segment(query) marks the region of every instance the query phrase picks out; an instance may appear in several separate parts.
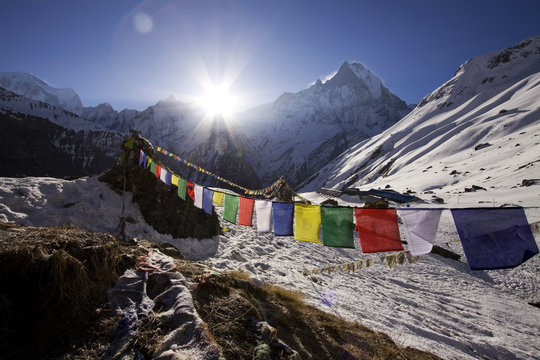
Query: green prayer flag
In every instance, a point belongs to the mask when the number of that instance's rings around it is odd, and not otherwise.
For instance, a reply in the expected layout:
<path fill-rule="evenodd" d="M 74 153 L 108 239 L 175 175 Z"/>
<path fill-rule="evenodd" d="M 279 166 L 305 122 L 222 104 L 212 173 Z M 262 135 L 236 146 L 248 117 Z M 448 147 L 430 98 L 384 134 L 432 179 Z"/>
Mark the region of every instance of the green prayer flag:
<path fill-rule="evenodd" d="M 354 231 L 353 216 L 353 208 L 347 207 L 331 207 L 321 206 L 321 219 L 322 241 L 325 246 L 348 248 L 354 248 L 353 229 Z"/>
<path fill-rule="evenodd" d="M 186 199 L 186 194 L 187 184 L 185 179 L 181 178 L 179 178 L 178 183 L 178 195 L 181 199 L 185 201 Z"/>
<path fill-rule="evenodd" d="M 223 214 L 223 218 L 231 223 L 236 224 L 236 219 L 238 211 L 239 205 L 239 197 L 233 195 L 227 194 L 225 194 L 225 198 L 224 201 L 225 201 Z"/>
<path fill-rule="evenodd" d="M 152 162 L 150 166 L 150 172 L 153 174 L 155 174 L 156 170 L 156 163 L 154 162 Z"/>

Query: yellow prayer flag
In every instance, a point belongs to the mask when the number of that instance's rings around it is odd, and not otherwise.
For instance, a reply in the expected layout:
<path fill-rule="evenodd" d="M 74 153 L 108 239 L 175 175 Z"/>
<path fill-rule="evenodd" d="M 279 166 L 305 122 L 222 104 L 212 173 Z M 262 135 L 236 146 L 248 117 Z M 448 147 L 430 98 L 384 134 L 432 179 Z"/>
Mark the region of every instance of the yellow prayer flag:
<path fill-rule="evenodd" d="M 296 203 L 294 208 L 295 216 L 295 225 L 294 236 L 295 240 L 306 241 L 320 243 L 319 231 L 321 223 L 321 213 L 320 206 L 303 204 Z"/>
<path fill-rule="evenodd" d="M 179 176 L 178 176 L 174 174 L 172 174 L 171 181 L 172 184 L 178 187 Z"/>
<path fill-rule="evenodd" d="M 217 206 L 222 207 L 224 196 L 226 194 L 219 192 L 215 191 L 213 195 L 213 201 Z"/>

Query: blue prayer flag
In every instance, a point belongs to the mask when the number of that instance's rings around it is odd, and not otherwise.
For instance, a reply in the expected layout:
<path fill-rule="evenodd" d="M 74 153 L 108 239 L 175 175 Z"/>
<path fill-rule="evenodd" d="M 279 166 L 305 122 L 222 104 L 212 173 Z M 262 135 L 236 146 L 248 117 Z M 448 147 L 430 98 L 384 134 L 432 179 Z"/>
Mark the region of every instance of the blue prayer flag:
<path fill-rule="evenodd" d="M 518 266 L 540 252 L 538 248 L 529 225 L 523 208 L 478 208 L 474 209 L 455 209 L 451 210 L 465 254 L 471 270 L 482 270 L 512 268 Z"/>
<path fill-rule="evenodd" d="M 213 198 L 213 191 L 209 189 L 205 188 L 204 187 L 203 194 L 203 202 L 202 207 L 205 212 L 210 215 L 212 215 L 213 205 L 212 206 Z"/>
<path fill-rule="evenodd" d="M 286 203 L 274 202 L 272 206 L 273 214 L 274 236 L 293 236 L 293 226 L 294 208 L 294 204 L 290 203 Z"/>

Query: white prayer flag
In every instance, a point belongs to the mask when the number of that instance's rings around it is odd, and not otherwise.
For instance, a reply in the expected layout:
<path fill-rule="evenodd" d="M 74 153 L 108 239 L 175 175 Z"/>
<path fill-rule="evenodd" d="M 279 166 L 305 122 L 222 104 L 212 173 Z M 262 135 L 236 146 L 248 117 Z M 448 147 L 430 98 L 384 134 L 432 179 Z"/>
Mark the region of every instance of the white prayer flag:
<path fill-rule="evenodd" d="M 160 171 L 160 180 L 164 183 L 166 183 L 166 179 L 167 173 L 168 173 L 166 169 L 162 167 Z"/>
<path fill-rule="evenodd" d="M 202 209 L 203 207 L 203 193 L 204 187 L 200 185 L 196 184 L 194 184 L 194 205 L 199 208 Z"/>
<path fill-rule="evenodd" d="M 409 209 L 400 209 L 400 216 L 403 222 L 404 227 L 410 253 L 414 256 L 424 255 L 430 253 L 434 244 L 442 210 L 432 209 L 425 210 Z"/>
<path fill-rule="evenodd" d="M 273 222 L 272 213 L 272 202 L 265 200 L 255 200 L 255 207 L 257 219 L 257 232 L 272 232 L 272 220 Z"/>

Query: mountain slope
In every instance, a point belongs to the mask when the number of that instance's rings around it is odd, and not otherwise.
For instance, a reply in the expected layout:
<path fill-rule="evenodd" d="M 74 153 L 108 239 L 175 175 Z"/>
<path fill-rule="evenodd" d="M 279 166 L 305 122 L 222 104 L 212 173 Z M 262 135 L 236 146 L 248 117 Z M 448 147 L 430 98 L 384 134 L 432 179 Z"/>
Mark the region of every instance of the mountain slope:
<path fill-rule="evenodd" d="M 344 62 L 334 76 L 324 83 L 319 80 L 306 89 L 294 94 L 286 93 L 273 102 L 249 110 L 239 115 L 238 123 L 255 147 L 255 151 L 261 154 L 261 160 L 255 164 L 256 170 L 265 183 L 286 175 L 287 182 L 294 186 L 300 183 L 336 156 L 353 145 L 382 131 L 395 123 L 409 111 L 409 107 L 382 85 L 382 81 L 360 64 Z"/>
<path fill-rule="evenodd" d="M 60 89 L 52 87 L 32 74 L 21 72 L 5 72 L 0 74 L 0 86 L 15 93 L 30 99 L 46 103 L 65 109 L 78 115 L 82 113 L 83 107 L 80 99 L 77 93 L 73 90 L 69 88 L 62 88 Z"/>
<path fill-rule="evenodd" d="M 454 194 L 474 184 L 491 189 L 509 189 L 527 178 L 538 178 L 537 166 L 540 159 L 540 83 L 540 36 L 524 41 L 510 48 L 471 59 L 461 66 L 454 77 L 423 99 L 413 111 L 396 124 L 379 135 L 367 140 L 348 150 L 305 183 L 302 190 L 309 191 L 322 187 L 341 188 L 345 186 L 368 187 L 397 186 L 404 192 L 407 188 L 419 191 L 441 190 Z"/>
<path fill-rule="evenodd" d="M 29 176 L 51 176 L 60 178 L 85 176 L 99 173 L 113 166 L 119 158 L 119 145 L 123 139 L 120 134 L 106 131 L 76 131 L 62 127 L 43 118 L 0 109 L 0 158 L 2 158 L 2 165 L 0 169 L 0 176 L 20 177 Z"/>
<path fill-rule="evenodd" d="M 0 171 L 1 176 L 42 176 L 73 177 L 96 174 L 112 166 L 118 160 L 120 145 L 123 140 L 124 136 L 117 132 L 110 131 L 103 127 L 91 122 L 86 121 L 77 115 L 66 110 L 40 101 L 32 100 L 0 87 L 0 154 L 3 161 Z"/>

